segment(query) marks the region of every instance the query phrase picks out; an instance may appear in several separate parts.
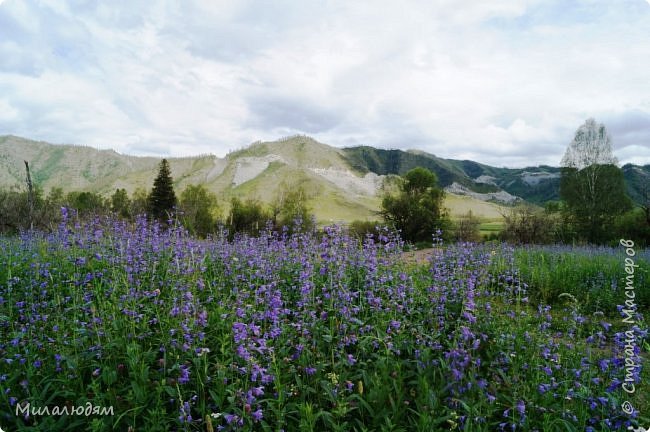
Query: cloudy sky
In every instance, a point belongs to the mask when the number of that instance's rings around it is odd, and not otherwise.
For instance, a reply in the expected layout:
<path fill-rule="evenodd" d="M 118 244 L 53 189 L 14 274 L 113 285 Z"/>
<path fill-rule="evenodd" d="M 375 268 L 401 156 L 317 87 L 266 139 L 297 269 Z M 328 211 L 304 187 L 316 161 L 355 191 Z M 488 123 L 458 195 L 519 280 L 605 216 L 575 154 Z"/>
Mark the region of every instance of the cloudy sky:
<path fill-rule="evenodd" d="M 650 163 L 650 3 L 645 0 L 602 1 L 528 0 L 371 0 L 326 0 L 110 1 L 0 0 L 0 135 L 10 134 L 57 143 L 82 144 L 137 155 L 178 156 L 211 153 L 220 156 L 258 140 L 273 140 L 292 134 L 306 134 L 333 146 L 369 145 L 384 148 L 420 149 L 443 157 L 469 159 L 498 166 L 557 165 L 577 128 L 590 116 L 605 124 L 612 137 L 615 155 L 621 162 Z"/>

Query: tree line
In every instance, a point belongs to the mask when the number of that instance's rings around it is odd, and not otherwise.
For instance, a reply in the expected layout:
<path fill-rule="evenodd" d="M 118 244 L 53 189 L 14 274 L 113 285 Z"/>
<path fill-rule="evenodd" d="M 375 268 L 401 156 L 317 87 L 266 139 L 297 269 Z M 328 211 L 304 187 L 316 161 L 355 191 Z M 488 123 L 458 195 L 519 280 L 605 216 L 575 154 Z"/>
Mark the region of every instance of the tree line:
<path fill-rule="evenodd" d="M 134 220 L 144 214 L 164 225 L 171 223 L 181 223 L 191 234 L 201 237 L 226 229 L 232 237 L 236 232 L 254 235 L 267 228 L 269 222 L 275 229 L 308 230 L 314 226 L 314 221 L 307 205 L 307 195 L 302 187 L 294 185 L 284 185 L 275 200 L 268 206 L 255 199 L 242 200 L 235 197 L 231 198 L 229 212 L 225 215 L 216 195 L 203 185 L 188 185 L 177 197 L 173 184 L 169 162 L 162 159 L 151 190 L 136 189 L 130 197 L 125 188 L 118 188 L 108 199 L 98 193 L 85 191 L 76 191 L 65 194 L 61 188 L 53 188 L 46 196 L 38 185 L 26 191 L 20 188 L 0 190 L 0 233 L 14 233 L 31 228 L 53 231 L 61 221 L 61 207 L 75 210 L 76 217 L 83 218 L 112 214 L 126 220 Z"/>

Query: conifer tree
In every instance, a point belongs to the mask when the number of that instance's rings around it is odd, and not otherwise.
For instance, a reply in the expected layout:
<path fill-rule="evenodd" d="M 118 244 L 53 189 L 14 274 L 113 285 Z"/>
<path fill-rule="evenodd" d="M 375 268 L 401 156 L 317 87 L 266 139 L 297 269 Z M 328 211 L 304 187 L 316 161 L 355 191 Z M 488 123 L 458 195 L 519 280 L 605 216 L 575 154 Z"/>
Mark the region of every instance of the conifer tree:
<path fill-rule="evenodd" d="M 164 158 L 159 165 L 159 172 L 154 182 L 152 190 L 148 198 L 148 205 L 150 214 L 155 218 L 161 221 L 166 221 L 173 210 L 177 203 L 177 199 L 173 187 L 173 182 L 168 161 Z"/>

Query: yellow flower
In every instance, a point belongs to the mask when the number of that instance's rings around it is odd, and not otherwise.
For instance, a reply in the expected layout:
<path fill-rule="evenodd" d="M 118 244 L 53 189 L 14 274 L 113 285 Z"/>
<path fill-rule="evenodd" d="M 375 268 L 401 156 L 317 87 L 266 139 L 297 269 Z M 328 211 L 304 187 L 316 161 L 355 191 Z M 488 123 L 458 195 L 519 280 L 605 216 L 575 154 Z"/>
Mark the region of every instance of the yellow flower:
<path fill-rule="evenodd" d="M 327 374 L 328 380 L 329 378 L 333 385 L 339 384 L 338 383 L 338 375 L 332 372 L 331 372 Z"/>

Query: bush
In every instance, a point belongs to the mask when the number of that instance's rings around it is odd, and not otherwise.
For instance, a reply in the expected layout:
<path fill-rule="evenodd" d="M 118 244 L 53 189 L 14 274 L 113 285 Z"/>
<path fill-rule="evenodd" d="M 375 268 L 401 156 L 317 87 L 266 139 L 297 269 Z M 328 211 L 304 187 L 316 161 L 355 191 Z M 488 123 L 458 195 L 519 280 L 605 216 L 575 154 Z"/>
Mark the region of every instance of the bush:
<path fill-rule="evenodd" d="M 244 201 L 237 198 L 232 198 L 230 213 L 227 226 L 231 239 L 233 238 L 236 233 L 244 233 L 252 236 L 256 236 L 263 230 L 270 219 L 270 215 L 263 207 L 259 201 L 251 199 Z"/>
<path fill-rule="evenodd" d="M 614 242 L 617 244 L 620 238 L 630 239 L 640 246 L 645 246 L 650 245 L 650 224 L 643 209 L 637 208 L 620 216 L 615 220 L 613 230 L 616 235 Z"/>
<path fill-rule="evenodd" d="M 180 218 L 183 225 L 191 234 L 203 237 L 214 232 L 219 214 L 219 210 L 217 204 L 217 198 L 215 194 L 210 192 L 202 185 L 190 185 L 181 193 L 180 204 Z"/>
<path fill-rule="evenodd" d="M 382 199 L 382 215 L 387 223 L 396 229 L 400 230 L 403 239 L 410 242 L 425 241 L 430 241 L 433 234 L 441 228 L 446 234 L 448 225 L 448 217 L 443 207 L 444 191 L 437 186 L 437 178 L 435 174 L 424 168 L 419 167 L 411 170 L 404 175 L 400 182 L 400 192 L 396 195 L 389 194 Z"/>
<path fill-rule="evenodd" d="M 456 242 L 479 242 L 481 238 L 479 227 L 480 223 L 479 219 L 474 216 L 471 211 L 461 217 L 453 223 L 453 237 Z"/>
<path fill-rule="evenodd" d="M 381 232 L 381 227 L 385 225 L 380 221 L 370 221 L 356 220 L 351 222 L 349 228 L 351 234 L 356 236 L 363 241 L 366 238 L 370 235 L 376 240 L 378 239 Z"/>
<path fill-rule="evenodd" d="M 553 242 L 556 237 L 557 228 L 560 221 L 557 215 L 552 215 L 535 209 L 531 206 L 527 205 L 523 205 L 512 208 L 510 212 L 503 215 L 505 226 L 501 234 L 502 240 L 512 243 L 519 244 L 541 244 Z"/>
<path fill-rule="evenodd" d="M 33 212 L 30 218 L 30 213 L 28 195 L 28 191 L 10 190 L 0 190 L 0 233 L 17 233 L 17 232 L 30 229 L 33 222 L 33 228 L 42 230 L 51 231 L 60 221 L 60 207 L 65 204 L 61 190 L 55 187 L 46 198 L 43 198 L 43 191 L 35 187 L 34 194 Z"/>
<path fill-rule="evenodd" d="M 311 231 L 315 225 L 315 221 L 307 204 L 308 196 L 302 186 L 291 186 L 283 185 L 277 198 L 272 205 L 272 218 L 276 229 L 282 230 L 284 227 L 290 232 L 297 230 L 304 232 Z"/>
<path fill-rule="evenodd" d="M 131 217 L 130 210 L 131 202 L 125 189 L 116 189 L 110 200 L 110 206 L 111 210 L 120 217 L 127 219 Z"/>
<path fill-rule="evenodd" d="M 89 192 L 71 192 L 66 197 L 66 201 L 70 207 L 76 209 L 80 216 L 86 216 L 96 214 L 105 214 L 111 204 L 106 203 L 103 197 L 97 193 Z"/>

